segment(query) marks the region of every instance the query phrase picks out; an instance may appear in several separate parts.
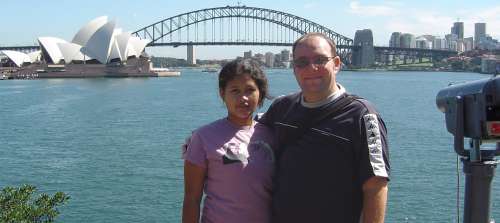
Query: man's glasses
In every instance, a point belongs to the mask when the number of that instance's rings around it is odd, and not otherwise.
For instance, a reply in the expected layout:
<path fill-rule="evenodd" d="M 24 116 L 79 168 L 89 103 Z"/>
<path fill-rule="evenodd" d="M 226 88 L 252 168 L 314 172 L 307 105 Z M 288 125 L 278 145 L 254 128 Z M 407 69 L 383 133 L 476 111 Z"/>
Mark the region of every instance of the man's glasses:
<path fill-rule="evenodd" d="M 323 66 L 327 63 L 332 59 L 336 57 L 331 57 L 319 56 L 311 59 L 310 59 L 306 57 L 300 57 L 296 59 L 293 60 L 293 63 L 295 67 L 300 68 L 304 68 L 311 64 L 318 66 Z"/>

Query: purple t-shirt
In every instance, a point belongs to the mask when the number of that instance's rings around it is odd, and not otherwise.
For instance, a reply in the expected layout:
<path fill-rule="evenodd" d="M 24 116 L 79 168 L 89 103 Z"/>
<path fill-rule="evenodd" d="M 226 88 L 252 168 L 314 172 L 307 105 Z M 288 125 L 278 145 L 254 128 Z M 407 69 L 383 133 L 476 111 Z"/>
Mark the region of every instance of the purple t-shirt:
<path fill-rule="evenodd" d="M 206 223 L 237 222 L 241 223 L 250 222 L 268 223 L 271 219 L 271 202 L 272 176 L 274 172 L 274 158 L 273 149 L 275 145 L 272 133 L 266 126 L 257 123 L 251 126 L 241 127 L 234 125 L 224 118 L 204 126 L 194 131 L 186 151 L 184 158 L 188 161 L 207 170 L 207 175 L 204 188 L 205 197 L 202 214 L 201 222 Z"/>

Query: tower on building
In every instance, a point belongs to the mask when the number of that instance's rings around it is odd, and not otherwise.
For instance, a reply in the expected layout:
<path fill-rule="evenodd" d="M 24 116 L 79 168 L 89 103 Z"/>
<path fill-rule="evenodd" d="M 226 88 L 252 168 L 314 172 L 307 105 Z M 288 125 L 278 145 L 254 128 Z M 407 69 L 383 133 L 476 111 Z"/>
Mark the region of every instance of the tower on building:
<path fill-rule="evenodd" d="M 464 23 L 462 22 L 456 22 L 453 25 L 452 29 L 451 27 L 451 33 L 456 35 L 460 41 L 461 40 L 464 38 Z"/>

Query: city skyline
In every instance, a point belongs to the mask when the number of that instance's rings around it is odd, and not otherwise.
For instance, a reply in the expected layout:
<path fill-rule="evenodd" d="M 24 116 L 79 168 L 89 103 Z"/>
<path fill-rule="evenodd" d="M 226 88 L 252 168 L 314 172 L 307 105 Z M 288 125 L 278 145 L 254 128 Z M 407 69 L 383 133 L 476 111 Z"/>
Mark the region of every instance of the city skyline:
<path fill-rule="evenodd" d="M 479 2 L 455 1 L 421 1 L 417 4 L 409 1 L 351 1 L 347 0 L 337 1 L 295 1 L 291 2 L 279 0 L 271 2 L 256 0 L 254 1 L 240 1 L 240 5 L 265 8 L 281 11 L 296 15 L 320 24 L 350 38 L 354 38 L 355 30 L 372 29 L 374 36 L 374 44 L 378 46 L 387 46 L 392 32 L 412 33 L 416 36 L 428 34 L 443 37 L 450 32 L 450 28 L 458 17 L 460 22 L 464 22 L 464 37 L 474 37 L 474 23 L 486 22 L 486 33 L 496 39 L 500 39 L 500 30 L 493 27 L 500 27 L 500 5 L 494 1 L 487 0 Z M 105 1 L 89 0 L 83 4 L 74 2 L 54 1 L 42 2 L 30 1 L 3 2 L 3 28 L 0 32 L 0 45 L 28 45 L 36 43 L 36 38 L 44 36 L 57 36 L 70 41 L 73 34 L 79 27 L 95 17 L 106 15 L 111 19 L 115 19 L 120 26 L 127 30 L 136 30 L 166 18 L 195 10 L 230 5 L 237 5 L 239 1 L 214 1 L 208 2 L 186 1 L 179 2 L 154 0 L 138 2 L 109 0 Z M 287 47 L 235 46 L 231 47 L 211 46 L 196 46 L 196 57 L 200 59 L 221 59 L 232 58 L 242 55 L 244 51 L 251 50 L 255 52 L 278 52 Z M 157 48 L 148 48 L 147 52 L 155 56 L 166 56 L 180 58 L 186 58 L 186 47 L 161 47 Z"/>

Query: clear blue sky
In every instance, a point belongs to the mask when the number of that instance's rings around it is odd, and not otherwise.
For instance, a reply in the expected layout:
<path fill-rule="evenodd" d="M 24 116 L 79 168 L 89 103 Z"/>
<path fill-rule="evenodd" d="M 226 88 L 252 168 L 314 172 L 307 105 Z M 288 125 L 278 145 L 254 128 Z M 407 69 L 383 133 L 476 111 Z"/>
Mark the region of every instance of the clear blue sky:
<path fill-rule="evenodd" d="M 487 22 L 487 33 L 495 38 L 500 40 L 500 2 L 496 0 L 478 0 L 474 1 L 454 0 L 386 1 L 348 0 L 250 0 L 246 1 L 240 0 L 240 4 L 248 6 L 266 8 L 290 13 L 307 19 L 323 25 L 343 35 L 353 38 L 356 30 L 368 28 L 374 32 L 374 41 L 376 45 L 388 45 L 388 41 L 392 32 L 397 31 L 411 33 L 418 36 L 425 34 L 437 35 L 442 37 L 450 32 L 450 28 L 457 19 L 465 23 L 465 37 L 473 36 L 474 22 Z M 80 1 L 58 0 L 17 0 L 13 1 L 2 1 L 0 13 L 0 45 L 28 45 L 36 43 L 36 38 L 42 36 L 50 36 L 57 37 L 70 41 L 79 28 L 94 18 L 105 15 L 117 21 L 117 26 L 122 28 L 126 31 L 134 31 L 163 19 L 194 10 L 231 5 L 237 5 L 239 1 L 212 0 L 214 1 L 178 0 L 86 0 Z M 219 46 L 207 47 L 196 47 L 196 56 L 201 59 L 216 58 L 233 58 L 250 49 L 254 52 L 262 52 L 266 51 L 277 52 L 282 49 L 275 47 L 257 47 L 245 46 L 223 47 Z M 147 49 L 148 53 L 159 56 L 171 56 L 185 59 L 185 48 L 162 47 L 153 49 Z"/>

